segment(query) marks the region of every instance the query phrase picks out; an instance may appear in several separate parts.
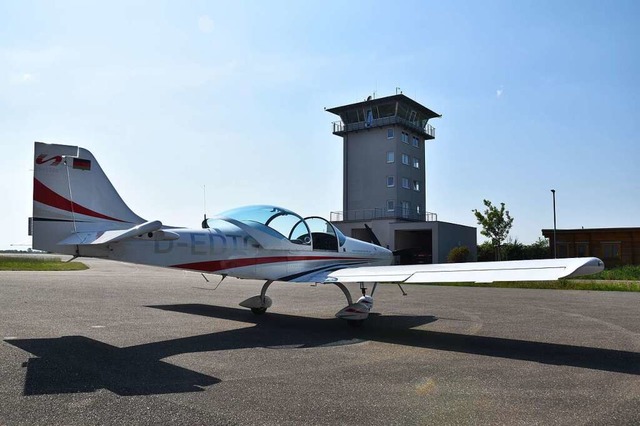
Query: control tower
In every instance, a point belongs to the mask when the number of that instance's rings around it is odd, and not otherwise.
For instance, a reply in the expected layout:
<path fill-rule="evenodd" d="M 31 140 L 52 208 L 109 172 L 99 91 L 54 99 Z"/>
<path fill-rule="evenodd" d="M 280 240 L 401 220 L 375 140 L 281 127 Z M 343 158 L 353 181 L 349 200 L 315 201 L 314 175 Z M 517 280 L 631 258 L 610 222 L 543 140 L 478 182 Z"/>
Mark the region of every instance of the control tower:
<path fill-rule="evenodd" d="M 369 98 L 362 102 L 327 109 L 327 111 L 340 116 L 341 120 L 333 123 L 333 134 L 343 137 L 344 166 L 343 195 L 343 220 L 371 219 L 378 218 L 400 218 L 414 220 L 426 220 L 428 215 L 426 211 L 425 142 L 435 138 L 435 128 L 429 123 L 430 119 L 442 116 L 402 94 L 397 95 L 374 99 Z"/>
<path fill-rule="evenodd" d="M 467 245 L 474 261 L 476 254 L 476 228 L 438 221 L 437 214 L 426 211 L 426 163 L 425 148 L 426 142 L 435 139 L 435 129 L 428 121 L 442 116 L 401 93 L 376 99 L 370 96 L 364 101 L 326 109 L 330 113 L 338 115 L 341 120 L 333 122 L 333 134 L 343 138 L 343 211 L 331 212 L 331 220 L 347 235 L 371 242 L 371 236 L 366 226 L 373 229 L 381 244 L 393 250 L 402 250 L 406 252 L 404 263 L 443 263 L 452 247 Z"/>

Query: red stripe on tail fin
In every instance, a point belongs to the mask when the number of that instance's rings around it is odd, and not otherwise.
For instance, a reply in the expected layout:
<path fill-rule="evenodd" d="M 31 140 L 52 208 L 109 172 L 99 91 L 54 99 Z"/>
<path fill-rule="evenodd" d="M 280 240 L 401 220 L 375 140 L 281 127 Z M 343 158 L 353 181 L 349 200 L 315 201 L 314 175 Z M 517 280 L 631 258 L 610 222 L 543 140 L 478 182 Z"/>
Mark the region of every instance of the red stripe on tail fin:
<path fill-rule="evenodd" d="M 125 221 L 102 214 L 94 211 L 67 199 L 58 194 L 46 186 L 37 179 L 34 178 L 34 201 L 40 202 L 49 206 L 70 212 L 76 213 L 97 218 L 109 220 L 126 223 Z"/>

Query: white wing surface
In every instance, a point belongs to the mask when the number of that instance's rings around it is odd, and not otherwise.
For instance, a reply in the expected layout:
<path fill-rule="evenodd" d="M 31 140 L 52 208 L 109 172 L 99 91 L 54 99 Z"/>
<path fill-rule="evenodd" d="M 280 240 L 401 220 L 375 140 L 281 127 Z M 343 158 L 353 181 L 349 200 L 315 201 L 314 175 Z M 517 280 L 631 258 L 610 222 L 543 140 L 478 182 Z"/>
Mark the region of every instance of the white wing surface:
<path fill-rule="evenodd" d="M 324 282 L 376 282 L 409 283 L 473 282 L 524 281 L 552 281 L 564 278 L 571 278 L 596 273 L 604 270 L 604 264 L 599 258 L 575 258 L 513 261 L 460 263 L 440 264 L 383 266 L 347 268 L 330 273 Z"/>

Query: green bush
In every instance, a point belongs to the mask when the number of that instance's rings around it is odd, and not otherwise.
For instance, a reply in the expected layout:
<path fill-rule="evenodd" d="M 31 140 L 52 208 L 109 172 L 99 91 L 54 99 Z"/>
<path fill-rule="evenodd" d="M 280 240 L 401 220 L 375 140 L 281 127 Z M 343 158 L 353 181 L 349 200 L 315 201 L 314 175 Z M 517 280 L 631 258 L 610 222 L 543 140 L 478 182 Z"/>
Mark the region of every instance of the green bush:
<path fill-rule="evenodd" d="M 449 253 L 447 259 L 448 263 L 457 263 L 468 262 L 470 255 L 470 249 L 466 246 L 459 246 L 453 248 Z"/>
<path fill-rule="evenodd" d="M 522 244 L 516 239 L 502 244 L 501 249 L 501 260 L 520 260 L 543 259 L 552 258 L 547 239 L 539 238 L 536 242 L 529 245 Z M 478 245 L 477 257 L 478 261 L 495 261 L 496 248 L 488 241 Z"/>

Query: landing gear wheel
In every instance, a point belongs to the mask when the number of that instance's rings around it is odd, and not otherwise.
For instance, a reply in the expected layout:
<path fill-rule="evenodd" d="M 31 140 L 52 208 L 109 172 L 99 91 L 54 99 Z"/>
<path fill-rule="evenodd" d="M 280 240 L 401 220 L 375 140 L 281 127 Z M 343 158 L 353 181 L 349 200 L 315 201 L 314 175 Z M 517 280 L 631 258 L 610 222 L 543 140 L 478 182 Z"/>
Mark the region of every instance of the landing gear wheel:
<path fill-rule="evenodd" d="M 267 308 L 251 308 L 252 313 L 253 313 L 256 315 L 263 315 L 267 310 Z"/>
<path fill-rule="evenodd" d="M 346 320 L 348 325 L 352 328 L 359 328 L 363 326 L 364 322 L 364 320 Z"/>

